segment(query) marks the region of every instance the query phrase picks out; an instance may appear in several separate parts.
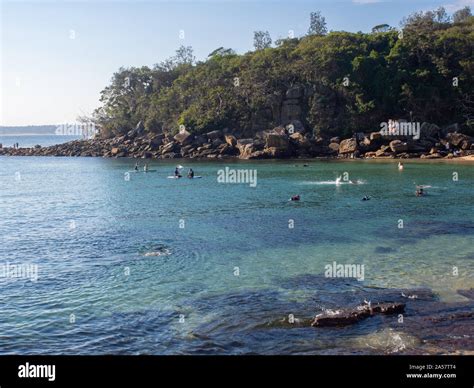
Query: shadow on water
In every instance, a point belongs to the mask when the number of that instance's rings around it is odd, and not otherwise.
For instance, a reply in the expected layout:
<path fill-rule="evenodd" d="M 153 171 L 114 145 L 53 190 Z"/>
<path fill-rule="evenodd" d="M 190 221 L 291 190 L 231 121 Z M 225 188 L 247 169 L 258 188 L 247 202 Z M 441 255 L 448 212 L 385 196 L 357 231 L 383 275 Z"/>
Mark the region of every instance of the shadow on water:
<path fill-rule="evenodd" d="M 460 221 L 454 222 L 452 221 L 446 222 L 438 220 L 422 220 L 416 219 L 406 223 L 402 229 L 398 229 L 393 233 L 388 233 L 385 227 L 378 229 L 375 234 L 377 237 L 381 237 L 398 241 L 405 244 L 409 243 L 413 244 L 417 243 L 421 239 L 427 239 L 433 237 L 445 235 L 470 236 L 474 234 L 474 222 L 466 221 Z"/>

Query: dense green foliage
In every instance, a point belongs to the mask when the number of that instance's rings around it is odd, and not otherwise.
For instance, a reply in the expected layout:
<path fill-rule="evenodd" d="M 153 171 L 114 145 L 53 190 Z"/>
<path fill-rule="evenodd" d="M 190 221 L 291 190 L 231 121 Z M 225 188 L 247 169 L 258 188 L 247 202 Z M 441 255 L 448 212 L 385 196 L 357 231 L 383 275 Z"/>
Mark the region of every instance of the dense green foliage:
<path fill-rule="evenodd" d="M 401 32 L 382 24 L 375 27 L 372 33 L 331 32 L 327 34 L 313 34 L 300 38 L 279 40 L 276 47 L 262 49 L 239 56 L 231 49 L 218 48 L 205 61 L 196 63 L 189 48 L 180 48 L 177 56 L 152 68 L 147 67 L 122 69 L 115 73 L 110 84 L 102 92 L 102 106 L 95 111 L 94 119 L 101 128 L 104 136 L 125 133 L 142 121 L 146 131 L 177 130 L 183 124 L 190 132 L 199 133 L 227 127 L 240 135 L 250 135 L 258 130 L 269 129 L 283 123 L 281 112 L 287 91 L 297 85 L 304 91 L 299 101 L 301 112 L 299 119 L 307 129 L 323 135 L 347 135 L 357 131 L 377 131 L 381 123 L 393 118 L 432 122 L 441 125 L 458 122 L 464 132 L 474 133 L 474 63 L 473 59 L 474 19 L 469 12 L 457 15 L 454 22 L 442 11 L 414 14 L 405 20 Z"/>

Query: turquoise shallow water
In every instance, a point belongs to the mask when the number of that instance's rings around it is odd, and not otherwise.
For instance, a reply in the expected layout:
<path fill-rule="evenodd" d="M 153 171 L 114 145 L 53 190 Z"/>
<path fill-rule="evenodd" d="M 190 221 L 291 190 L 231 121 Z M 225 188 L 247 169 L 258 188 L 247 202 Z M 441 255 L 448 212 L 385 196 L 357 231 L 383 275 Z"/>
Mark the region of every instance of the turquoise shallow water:
<path fill-rule="evenodd" d="M 38 264 L 38 280 L 0 278 L 0 353 L 41 354 L 243 354 L 365 353 L 378 332 L 381 339 L 391 335 L 380 319 L 336 331 L 316 331 L 312 329 L 261 329 L 261 325 L 288 315 L 311 316 L 321 307 L 332 307 L 344 302 L 361 302 L 348 296 L 361 288 L 382 287 L 395 288 L 430 287 L 441 301 L 454 302 L 464 299 L 455 291 L 473 287 L 474 171 L 472 164 L 407 161 L 401 173 L 393 162 L 309 162 L 306 168 L 301 161 L 217 162 L 178 162 L 187 167 L 191 165 L 202 180 L 166 179 L 173 171 L 175 162 L 151 161 L 155 173 L 123 175 L 134 164 L 129 160 L 85 158 L 1 157 L 0 262 Z M 365 281 L 342 280 L 342 286 L 322 280 L 325 265 L 333 263 L 365 264 Z M 217 183 L 217 171 L 225 167 L 257 170 L 258 185 Z M 425 198 L 414 197 L 414 183 L 432 186 Z M 346 173 L 361 184 L 334 185 L 335 178 Z M 403 333 L 404 341 L 416 347 L 416 333 Z M 287 201 L 293 194 L 301 194 L 301 202 Z M 364 195 L 371 195 L 371 201 L 360 201 Z M 460 177 L 453 182 L 453 172 Z M 397 228 L 402 219 L 404 228 Z"/>

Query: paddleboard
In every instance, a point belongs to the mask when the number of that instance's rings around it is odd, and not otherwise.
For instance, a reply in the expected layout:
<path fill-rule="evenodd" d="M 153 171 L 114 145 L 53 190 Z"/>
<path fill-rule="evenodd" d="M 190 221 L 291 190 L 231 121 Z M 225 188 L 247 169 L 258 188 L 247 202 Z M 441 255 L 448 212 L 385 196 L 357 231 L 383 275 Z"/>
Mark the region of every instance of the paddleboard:
<path fill-rule="evenodd" d="M 127 172 L 132 173 L 141 173 L 139 172 L 146 173 L 151 172 L 155 172 L 158 170 L 146 170 L 148 171 L 140 170 L 131 170 Z"/>
<path fill-rule="evenodd" d="M 178 179 L 183 177 L 181 176 L 169 176 L 166 178 L 171 179 Z"/>
<path fill-rule="evenodd" d="M 201 176 L 195 176 L 192 178 L 187 177 L 190 179 L 199 179 L 203 177 Z"/>

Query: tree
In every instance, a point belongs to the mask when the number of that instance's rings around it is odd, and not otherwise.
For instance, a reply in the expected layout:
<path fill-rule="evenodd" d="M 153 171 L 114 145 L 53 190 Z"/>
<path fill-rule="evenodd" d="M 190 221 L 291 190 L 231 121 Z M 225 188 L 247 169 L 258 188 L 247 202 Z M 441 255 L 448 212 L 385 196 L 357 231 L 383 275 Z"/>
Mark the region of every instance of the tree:
<path fill-rule="evenodd" d="M 452 18 L 454 23 L 460 23 L 465 21 L 470 17 L 472 16 L 470 7 L 468 6 L 458 10 L 454 13 Z"/>
<path fill-rule="evenodd" d="M 255 50 L 263 50 L 263 49 L 271 47 L 272 41 L 272 40 L 268 31 L 255 31 L 254 34 L 254 46 Z"/>
<path fill-rule="evenodd" d="M 444 7 L 439 7 L 438 9 L 434 11 L 435 15 L 435 18 L 436 22 L 441 23 L 448 23 L 450 22 L 450 18 L 446 11 Z"/>
<path fill-rule="evenodd" d="M 227 49 L 224 48 L 224 47 L 220 47 L 212 51 L 208 56 L 208 58 L 210 58 L 214 56 L 221 56 L 230 55 L 234 55 L 236 54 L 234 50 L 229 48 Z"/>
<path fill-rule="evenodd" d="M 188 64 L 192 65 L 195 61 L 195 58 L 193 52 L 193 48 L 190 46 L 185 46 L 181 45 L 176 51 L 176 54 L 174 58 L 174 61 L 178 64 Z"/>
<path fill-rule="evenodd" d="M 379 24 L 381 25 L 377 25 L 372 28 L 372 33 L 380 33 L 387 32 L 391 30 L 391 27 L 387 24 Z"/>
<path fill-rule="evenodd" d="M 311 12 L 310 17 L 310 26 L 308 31 L 308 35 L 323 35 L 327 34 L 327 30 L 325 17 L 321 15 L 320 11 L 315 11 L 317 12 Z"/>
<path fill-rule="evenodd" d="M 192 133 L 204 133 L 216 129 L 228 128 L 237 136 L 252 137 L 258 130 L 286 124 L 290 116 L 323 136 L 350 136 L 352 132 L 369 132 L 391 117 L 436 123 L 441 126 L 459 122 L 461 132 L 474 135 L 474 68 L 472 64 L 472 32 L 474 28 L 474 19 L 464 10 L 461 14 L 466 17 L 462 23 L 447 22 L 444 12 L 429 11 L 411 15 L 405 24 L 403 38 L 399 38 L 397 31 L 390 29 L 383 33 L 369 33 L 332 32 L 325 36 L 283 39 L 280 45 L 239 55 L 221 47 L 213 51 L 205 61 L 195 64 L 191 48 L 180 48 L 176 56 L 151 68 L 121 68 L 101 94 L 101 105 L 92 120 L 100 129 L 103 137 L 125 134 L 142 122 L 148 132 L 177 131 L 181 123 Z M 288 91 L 293 88 L 301 90 L 297 108 L 289 116 L 286 102 Z M 267 32 L 261 32 L 257 35 L 259 48 L 269 47 L 271 40 Z M 386 25 L 374 26 L 375 31 L 386 31 Z M 351 84 L 343 83 L 347 76 Z"/>

